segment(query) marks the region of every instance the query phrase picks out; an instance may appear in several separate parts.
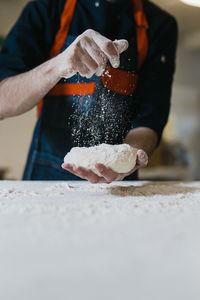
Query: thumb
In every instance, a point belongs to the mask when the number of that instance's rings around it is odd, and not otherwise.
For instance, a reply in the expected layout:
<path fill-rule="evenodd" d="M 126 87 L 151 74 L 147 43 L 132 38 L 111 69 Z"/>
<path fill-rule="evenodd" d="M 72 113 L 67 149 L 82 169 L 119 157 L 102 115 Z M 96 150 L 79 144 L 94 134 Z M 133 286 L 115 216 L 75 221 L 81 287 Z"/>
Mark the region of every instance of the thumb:
<path fill-rule="evenodd" d="M 141 149 L 140 148 L 137 152 L 137 163 L 140 167 L 144 167 L 147 166 L 148 162 L 148 155 Z"/>
<path fill-rule="evenodd" d="M 123 39 L 119 40 L 115 40 L 114 43 L 115 47 L 116 47 L 119 54 L 120 54 L 126 50 L 127 50 L 127 49 L 129 46 L 129 44 L 127 40 Z"/>

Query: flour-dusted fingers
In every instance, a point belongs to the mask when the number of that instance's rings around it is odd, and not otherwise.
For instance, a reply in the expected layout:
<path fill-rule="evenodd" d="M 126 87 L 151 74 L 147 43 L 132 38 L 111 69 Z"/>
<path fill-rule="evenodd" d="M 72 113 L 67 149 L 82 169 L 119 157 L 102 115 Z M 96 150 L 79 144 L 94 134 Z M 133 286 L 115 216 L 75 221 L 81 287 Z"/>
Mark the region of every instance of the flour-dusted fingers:
<path fill-rule="evenodd" d="M 85 59 L 84 63 L 83 60 L 78 57 L 77 56 L 75 63 L 74 61 L 74 66 L 76 70 L 81 76 L 85 77 L 89 77 L 92 73 L 91 68 L 87 65 L 89 64 L 85 63 L 86 59 Z M 82 52 L 80 51 L 79 51 L 80 53 Z"/>
<path fill-rule="evenodd" d="M 79 62 L 78 70 L 79 72 L 79 68 L 84 64 L 87 68 L 89 71 L 87 75 L 86 73 L 86 77 L 90 76 L 91 77 L 95 73 L 99 66 L 93 57 L 90 55 L 89 54 L 86 49 L 82 50 L 81 48 L 79 51 L 81 57 L 81 61 L 79 58 L 78 62 Z"/>
<path fill-rule="evenodd" d="M 136 164 L 134 168 L 129 172 L 127 174 L 126 173 L 124 177 L 128 176 L 132 174 L 140 168 L 146 167 L 148 164 L 148 156 L 146 152 L 144 150 L 140 149 L 138 151 L 137 149 L 136 158 Z"/>
<path fill-rule="evenodd" d="M 136 156 L 137 156 L 136 159 L 136 164 L 134 168 L 128 173 L 125 175 L 128 176 L 132 174 L 140 168 L 146 167 L 148 164 L 148 156 L 146 152 L 144 150 L 140 149 L 139 151 L 138 149 Z"/>
<path fill-rule="evenodd" d="M 91 183 L 95 184 L 98 183 L 108 183 L 106 179 L 103 177 L 101 177 L 97 175 L 93 172 L 91 170 L 87 170 L 81 167 L 76 168 L 75 170 L 80 178 L 81 175 L 82 177 L 83 178 L 87 180 Z"/>
<path fill-rule="evenodd" d="M 104 53 L 93 40 L 90 40 L 89 37 L 87 41 L 85 44 L 85 51 L 87 51 L 89 56 L 96 62 L 97 66 L 96 70 L 95 71 L 96 75 L 99 76 L 102 74 L 106 67 L 108 59 Z"/>
<path fill-rule="evenodd" d="M 129 44 L 127 40 L 123 39 L 119 40 L 116 40 L 113 42 L 118 51 L 119 55 L 120 54 L 127 50 L 129 46 Z"/>
<path fill-rule="evenodd" d="M 68 164 L 64 164 L 66 163 L 62 164 L 62 168 L 79 177 L 83 179 L 88 179 L 80 173 L 80 170 L 78 170 L 79 168 L 72 166 Z"/>
<path fill-rule="evenodd" d="M 89 78 L 96 74 L 100 76 L 104 71 L 108 61 L 109 60 L 113 68 L 118 68 L 120 64 L 120 54 L 128 48 L 128 42 L 125 40 L 120 40 L 112 41 L 92 29 L 88 29 L 76 38 L 74 42 L 61 53 L 57 57 L 57 64 L 60 76 L 62 77 L 69 78 L 78 72 L 82 76 Z"/>
<path fill-rule="evenodd" d="M 140 148 L 137 152 L 137 156 L 136 165 L 139 167 L 146 167 L 148 164 L 148 156 L 146 152 L 141 149 Z"/>
<path fill-rule="evenodd" d="M 118 68 L 120 64 L 120 54 L 125 51 L 128 47 L 128 42 L 125 40 L 120 40 L 115 42 L 111 41 L 107 41 L 103 49 L 104 52 L 108 58 L 113 68 Z"/>
<path fill-rule="evenodd" d="M 107 38 L 103 36 L 99 33 L 93 30 L 89 30 L 89 33 L 94 42 L 95 42 L 101 51 L 103 51 L 103 52 L 109 60 L 111 64 L 114 68 L 118 68 L 120 63 L 118 50 L 115 46 L 113 42 Z"/>
<path fill-rule="evenodd" d="M 87 170 L 81 167 L 75 167 L 69 164 L 62 163 L 62 168 L 79 177 L 82 179 L 88 180 L 90 182 L 94 184 L 97 183 L 107 183 L 107 182 L 104 177 L 100 177 L 91 171 L 89 170 Z"/>
<path fill-rule="evenodd" d="M 61 166 L 62 168 L 72 173 L 73 171 L 73 166 L 72 166 L 69 164 L 63 163 Z"/>
<path fill-rule="evenodd" d="M 83 178 L 81 179 L 86 179 L 84 178 L 80 176 L 78 176 L 80 175 L 76 172 L 75 167 L 72 166 L 67 164 L 62 164 L 62 168 L 68 171 L 76 176 Z"/>
<path fill-rule="evenodd" d="M 128 47 L 128 41 L 124 42 L 126 40 L 122 40 L 122 42 L 118 41 L 119 43 L 117 44 L 105 37 L 100 34 L 101 33 L 96 32 L 93 30 L 90 31 L 91 36 L 100 49 L 102 50 L 109 60 L 113 68 L 118 68 L 120 64 L 120 53 L 118 50 L 118 49 L 117 45 L 121 44 L 120 43 L 124 45 L 123 50 L 124 48 L 124 52 Z M 122 46 L 119 48 L 122 49 Z M 126 45 L 124 44 L 126 43 Z"/>
<path fill-rule="evenodd" d="M 78 168 L 74 168 L 74 173 L 75 171 L 77 175 L 82 178 L 87 180 L 91 183 L 96 184 L 94 183 L 99 183 L 101 181 L 99 176 L 92 172 L 93 171 L 87 170 L 81 167 L 76 167 Z"/>
<path fill-rule="evenodd" d="M 62 168 L 66 170 L 75 175 L 80 177 L 75 170 L 75 167 L 72 166 L 68 164 L 62 164 Z M 82 179 L 84 179 L 83 177 Z"/>
<path fill-rule="evenodd" d="M 96 164 L 95 166 L 97 170 L 101 175 L 103 177 L 104 177 L 107 183 L 112 183 L 110 182 L 121 180 L 123 176 L 122 175 L 122 174 L 117 173 L 105 167 L 104 165 L 100 164 Z"/>

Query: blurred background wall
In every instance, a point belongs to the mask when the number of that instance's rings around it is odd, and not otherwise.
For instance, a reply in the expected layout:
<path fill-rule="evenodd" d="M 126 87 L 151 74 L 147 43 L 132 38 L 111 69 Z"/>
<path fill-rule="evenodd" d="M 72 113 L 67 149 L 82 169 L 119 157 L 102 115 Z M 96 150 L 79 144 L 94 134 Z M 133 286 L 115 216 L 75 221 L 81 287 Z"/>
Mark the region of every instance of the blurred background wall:
<path fill-rule="evenodd" d="M 28 150 L 35 121 L 35 109 L 23 115 L 1 121 L 0 122 L 0 177 L 16 179 L 20 179 L 21 178 L 25 162 Z M 20 13 L 22 9 L 28 1 L 26 0 L 0 0 L 0 35 L 1 39 L 6 36 L 10 29 L 14 24 Z"/>
<path fill-rule="evenodd" d="M 153 2 L 165 9 L 175 16 L 179 25 L 179 44 L 177 54 L 177 67 L 173 91 L 171 113 L 169 121 L 165 131 L 163 141 L 151 159 L 149 167 L 141 172 L 140 177 L 143 179 L 200 179 L 200 159 L 199 155 L 200 151 L 200 83 L 199 77 L 200 61 L 200 8 L 189 6 L 180 2 L 179 0 L 153 0 Z M 11 179 L 20 179 L 22 174 L 36 118 L 36 113 L 34 108 L 33 110 L 21 116 L 1 121 L 0 122 L 0 178 Z M 22 9 L 28 1 L 24 0 L 0 0 L 0 40 L 5 37 L 16 20 Z"/>
<path fill-rule="evenodd" d="M 168 161 L 168 166 L 164 169 L 169 171 L 168 176 L 173 178 L 173 173 L 177 178 L 194 179 L 200 179 L 200 159 L 199 155 L 200 151 L 200 83 L 200 74 L 199 70 L 200 64 L 200 7 L 196 7 L 187 5 L 178 0 L 154 0 L 154 2 L 162 7 L 176 17 L 179 27 L 179 40 L 177 54 L 177 65 L 173 90 L 171 114 L 168 125 L 165 131 L 164 138 L 164 142 L 165 146 L 163 152 L 164 160 Z M 167 176 L 167 171 L 165 172 Z"/>

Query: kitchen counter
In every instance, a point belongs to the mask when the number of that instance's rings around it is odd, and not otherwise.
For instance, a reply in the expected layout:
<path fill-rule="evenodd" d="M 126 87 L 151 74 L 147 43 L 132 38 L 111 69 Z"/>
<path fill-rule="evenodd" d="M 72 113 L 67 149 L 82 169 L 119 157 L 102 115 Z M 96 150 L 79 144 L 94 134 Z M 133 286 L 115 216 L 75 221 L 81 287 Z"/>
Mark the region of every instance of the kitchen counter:
<path fill-rule="evenodd" d="M 67 300 L 130 300 L 166 300 L 200 300 L 200 295 L 200 182 L 120 182 L 109 185 L 94 185 L 84 182 L 32 182 L 0 181 L 0 299 L 5 300 Z"/>

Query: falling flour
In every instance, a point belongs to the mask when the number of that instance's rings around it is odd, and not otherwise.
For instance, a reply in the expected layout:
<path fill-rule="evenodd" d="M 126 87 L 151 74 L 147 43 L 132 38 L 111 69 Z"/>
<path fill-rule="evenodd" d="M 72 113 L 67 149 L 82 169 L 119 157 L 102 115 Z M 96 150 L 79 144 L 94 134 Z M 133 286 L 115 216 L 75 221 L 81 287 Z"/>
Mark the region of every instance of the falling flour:
<path fill-rule="evenodd" d="M 122 144 L 128 132 L 132 129 L 138 109 L 139 99 L 136 94 L 127 96 L 127 95 L 118 94 L 104 86 L 101 79 L 97 79 L 95 91 L 95 94 L 91 95 L 74 95 L 72 103 L 72 109 L 68 117 L 67 122 L 71 135 L 72 143 L 72 147 L 89 147 L 99 145 L 103 143 L 115 145 L 118 144 Z M 83 83 L 82 78 L 77 74 L 77 83 Z M 112 77 L 107 71 L 101 76 L 105 76 L 110 79 Z"/>
<path fill-rule="evenodd" d="M 98 175 L 98 171 L 96 169 L 95 165 L 98 163 L 102 164 L 108 168 L 118 173 L 127 173 L 133 169 L 136 163 L 136 156 L 137 150 L 131 147 L 130 145 L 126 144 L 114 145 L 102 144 L 98 146 L 88 147 L 76 147 L 72 148 L 70 152 L 65 156 L 64 161 L 66 163 L 76 167 L 82 167 L 88 170 L 91 170 Z"/>

